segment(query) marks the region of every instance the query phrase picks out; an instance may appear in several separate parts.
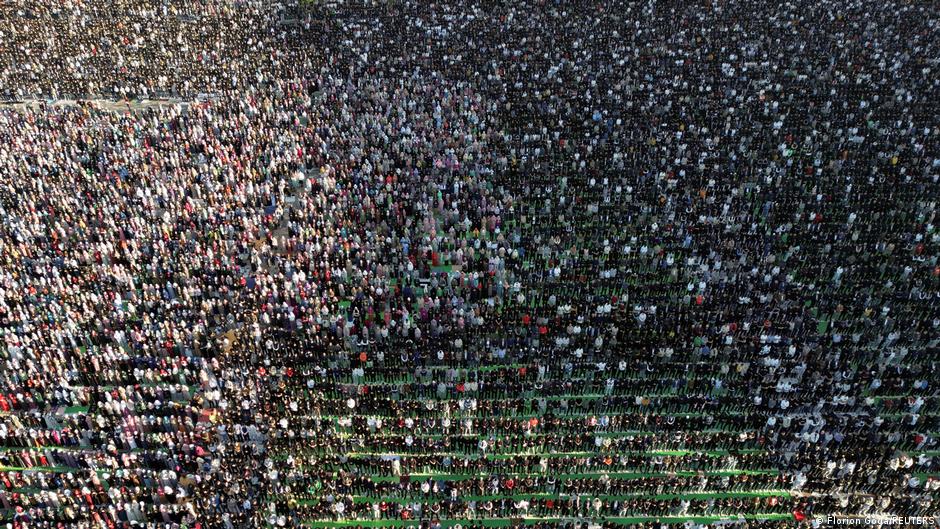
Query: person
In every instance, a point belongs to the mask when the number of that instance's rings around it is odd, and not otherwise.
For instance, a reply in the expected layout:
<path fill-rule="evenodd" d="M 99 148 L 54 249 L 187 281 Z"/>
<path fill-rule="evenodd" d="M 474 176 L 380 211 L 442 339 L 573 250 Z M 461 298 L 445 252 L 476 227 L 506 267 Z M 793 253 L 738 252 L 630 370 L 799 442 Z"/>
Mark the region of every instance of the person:
<path fill-rule="evenodd" d="M 764 528 L 808 525 L 815 515 L 930 514 L 937 504 L 935 358 L 939 277 L 936 218 L 940 156 L 936 153 L 935 5 L 902 2 L 784 3 L 707 2 L 695 5 L 515 1 L 483 6 L 460 0 L 373 5 L 338 2 L 25 2 L 0 5 L 0 94 L 15 103 L 0 109 L 0 333 L 0 511 L 17 527 L 101 526 L 230 527 L 390 524 L 535 525 L 561 527 L 724 523 Z"/>

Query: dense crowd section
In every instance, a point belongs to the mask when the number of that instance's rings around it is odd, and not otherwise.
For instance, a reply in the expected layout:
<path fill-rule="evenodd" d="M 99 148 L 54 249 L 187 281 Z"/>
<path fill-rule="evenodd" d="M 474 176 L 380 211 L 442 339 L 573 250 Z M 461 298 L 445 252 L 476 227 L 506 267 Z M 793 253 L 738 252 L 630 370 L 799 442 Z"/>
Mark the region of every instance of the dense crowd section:
<path fill-rule="evenodd" d="M 19 100 L 43 97 L 58 99 L 140 97 L 144 98 L 193 97 L 228 91 L 250 92 L 265 86 L 272 80 L 303 76 L 305 55 L 316 52 L 289 44 L 301 34 L 278 22 L 296 21 L 298 5 L 288 6 L 259 1 L 205 0 L 189 1 L 175 0 L 155 1 L 117 0 L 105 2 L 93 0 L 5 0 L 0 6 L 0 35 L 5 47 L 0 57 L 0 99 Z"/>
<path fill-rule="evenodd" d="M 940 333 L 938 53 L 940 16 L 931 2 L 475 2 L 287 3 L 223 0 L 11 1 L 0 4 L 0 97 L 45 103 L 0 108 L 0 521 L 19 528 L 488 527 L 658 527 L 663 524 L 778 528 L 812 524 L 817 515 L 933 516 L 940 486 L 937 355 Z M 175 103 L 131 102 L 123 112 L 91 102 L 52 104 L 48 99 L 174 98 Z"/>

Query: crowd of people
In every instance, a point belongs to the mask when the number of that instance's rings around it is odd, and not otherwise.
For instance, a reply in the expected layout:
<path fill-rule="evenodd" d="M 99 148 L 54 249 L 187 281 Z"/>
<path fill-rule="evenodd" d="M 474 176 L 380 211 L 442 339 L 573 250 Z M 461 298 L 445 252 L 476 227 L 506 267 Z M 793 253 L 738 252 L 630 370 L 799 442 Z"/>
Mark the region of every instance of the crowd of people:
<path fill-rule="evenodd" d="M 220 0 L 7 0 L 0 7 L 0 133 L 0 519 L 8 528 L 496 527 L 702 527 L 720 524 L 763 529 L 816 525 L 826 516 L 933 516 L 939 496 L 940 266 L 938 262 L 940 9 L 934 3 L 899 0 L 748 2 L 384 1 L 380 2 Z"/>

